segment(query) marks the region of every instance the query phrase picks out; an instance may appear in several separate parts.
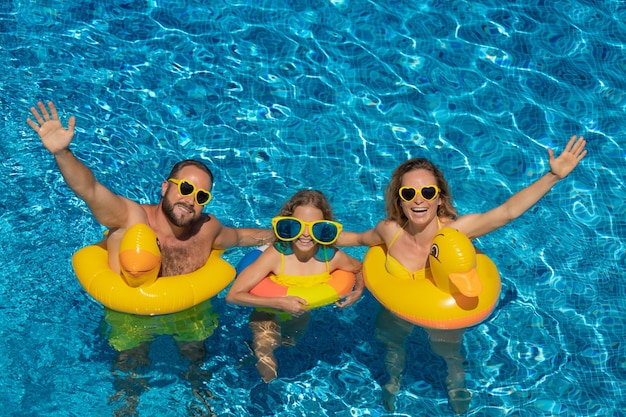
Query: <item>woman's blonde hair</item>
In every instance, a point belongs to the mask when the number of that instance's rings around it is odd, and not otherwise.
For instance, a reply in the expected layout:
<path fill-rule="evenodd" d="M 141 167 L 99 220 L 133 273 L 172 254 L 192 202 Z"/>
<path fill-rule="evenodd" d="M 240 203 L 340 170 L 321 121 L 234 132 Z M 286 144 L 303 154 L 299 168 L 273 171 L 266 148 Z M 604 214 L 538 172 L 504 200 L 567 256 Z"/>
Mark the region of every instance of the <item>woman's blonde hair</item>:
<path fill-rule="evenodd" d="M 387 219 L 394 221 L 402 225 L 408 220 L 402 209 L 401 205 L 402 201 L 399 195 L 399 189 L 401 188 L 403 176 L 407 173 L 416 170 L 422 169 L 431 172 L 435 178 L 437 186 L 440 190 L 439 198 L 441 203 L 438 207 L 437 216 L 454 219 L 458 218 L 458 213 L 452 202 L 452 198 L 448 184 L 444 177 L 442 172 L 431 162 L 424 158 L 414 158 L 403 163 L 396 168 L 387 187 L 385 194 L 385 210 L 387 215 Z"/>

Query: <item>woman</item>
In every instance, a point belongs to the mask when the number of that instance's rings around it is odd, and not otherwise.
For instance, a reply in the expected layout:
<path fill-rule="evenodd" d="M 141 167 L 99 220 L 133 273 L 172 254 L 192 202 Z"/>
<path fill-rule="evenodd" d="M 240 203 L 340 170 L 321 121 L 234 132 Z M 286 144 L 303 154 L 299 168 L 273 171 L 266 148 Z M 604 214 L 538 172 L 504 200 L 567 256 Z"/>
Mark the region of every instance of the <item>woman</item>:
<path fill-rule="evenodd" d="M 548 150 L 550 171 L 535 182 L 512 196 L 503 204 L 484 213 L 469 214 L 459 217 L 453 205 L 448 183 L 435 165 L 423 158 L 412 159 L 402 164 L 394 171 L 385 195 L 387 218 L 376 225 L 373 229 L 360 233 L 342 233 L 338 242 L 338 246 L 373 245 L 384 244 L 387 249 L 385 265 L 388 273 L 396 275 L 412 276 L 428 267 L 428 257 L 433 239 L 440 228 L 449 227 L 459 230 L 472 239 L 486 234 L 510 222 L 520 216 L 536 203 L 560 180 L 566 177 L 586 154 L 584 137 L 572 136 L 563 153 L 556 159 L 552 150 Z M 401 374 L 405 366 L 405 341 L 414 326 L 383 308 L 376 321 L 376 336 L 386 347 L 385 366 L 390 379 L 383 387 L 383 400 L 386 408 L 393 412 L 395 395 L 399 390 Z M 471 394 L 465 387 L 465 374 L 462 367 L 461 343 L 464 330 L 441 330 L 426 328 L 432 350 L 445 359 L 448 370 L 446 381 L 450 405 L 458 415 L 468 410 Z"/>
<path fill-rule="evenodd" d="M 275 244 L 269 247 L 251 264 L 242 271 L 233 284 L 226 297 L 227 302 L 256 308 L 250 316 L 250 328 L 253 334 L 253 348 L 258 361 L 256 367 L 264 382 L 268 383 L 277 377 L 277 362 L 273 352 L 279 345 L 294 345 L 303 334 L 310 319 L 309 307 L 306 300 L 297 296 L 266 297 L 254 294 L 253 289 L 266 277 L 271 275 L 278 282 L 286 283 L 306 280 L 307 285 L 328 282 L 331 278 L 330 274 L 336 270 L 341 270 L 356 273 L 356 284 L 354 290 L 345 295 L 343 300 L 335 302 L 341 308 L 350 306 L 361 297 L 364 285 L 361 272 L 361 262 L 338 250 L 332 246 L 341 231 L 341 225 L 332 220 L 332 213 L 329 203 L 321 192 L 313 190 L 302 190 L 295 194 L 283 207 L 280 213 L 272 221 L 277 240 Z"/>

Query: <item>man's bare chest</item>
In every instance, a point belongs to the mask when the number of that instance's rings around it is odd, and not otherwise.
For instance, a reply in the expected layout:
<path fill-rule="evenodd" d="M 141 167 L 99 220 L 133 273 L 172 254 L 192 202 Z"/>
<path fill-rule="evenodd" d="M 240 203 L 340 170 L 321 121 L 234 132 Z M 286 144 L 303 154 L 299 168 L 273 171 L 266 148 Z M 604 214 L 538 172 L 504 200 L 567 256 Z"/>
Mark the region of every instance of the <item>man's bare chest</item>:
<path fill-rule="evenodd" d="M 198 269 L 205 264 L 210 254 L 211 248 L 210 244 L 199 239 L 192 239 L 182 242 L 161 242 L 162 261 L 161 272 L 161 276 L 167 276 L 178 275 L 192 272 Z"/>

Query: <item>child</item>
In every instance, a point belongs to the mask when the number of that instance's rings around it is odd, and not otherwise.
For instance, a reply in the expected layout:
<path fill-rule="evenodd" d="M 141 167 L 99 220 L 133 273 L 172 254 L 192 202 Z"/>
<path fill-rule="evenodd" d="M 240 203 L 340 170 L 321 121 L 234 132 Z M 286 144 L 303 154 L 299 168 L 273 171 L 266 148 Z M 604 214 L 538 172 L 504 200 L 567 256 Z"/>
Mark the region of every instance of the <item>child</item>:
<path fill-rule="evenodd" d="M 293 345 L 303 335 L 310 318 L 308 303 L 304 298 L 297 296 L 286 296 L 268 297 L 255 295 L 250 292 L 266 277 L 271 275 L 280 282 L 287 282 L 291 279 L 303 278 L 312 283 L 328 281 L 332 272 L 338 270 L 356 273 L 356 287 L 335 304 L 342 309 L 353 304 L 361 297 L 364 285 L 361 273 L 361 262 L 338 250 L 332 246 L 341 231 L 341 225 L 332 221 L 332 211 L 326 198 L 321 192 L 314 190 L 302 190 L 295 194 L 283 207 L 278 217 L 274 218 L 272 222 L 277 240 L 274 245 L 267 248 L 255 261 L 242 271 L 233 284 L 226 297 L 227 302 L 244 306 L 257 307 L 250 317 L 250 328 L 252 332 L 254 353 L 258 361 L 256 367 L 264 382 L 268 383 L 277 377 L 277 362 L 273 352 L 280 345 Z"/>

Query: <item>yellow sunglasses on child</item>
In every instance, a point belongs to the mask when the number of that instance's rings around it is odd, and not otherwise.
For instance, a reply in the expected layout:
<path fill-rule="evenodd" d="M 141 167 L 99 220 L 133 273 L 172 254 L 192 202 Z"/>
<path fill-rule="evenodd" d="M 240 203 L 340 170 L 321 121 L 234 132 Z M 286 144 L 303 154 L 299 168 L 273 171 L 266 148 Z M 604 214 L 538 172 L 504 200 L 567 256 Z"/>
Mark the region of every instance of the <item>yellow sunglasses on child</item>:
<path fill-rule="evenodd" d="M 307 227 L 309 231 L 309 234 L 314 241 L 323 245 L 331 245 L 336 241 L 342 229 L 342 225 L 336 222 L 327 220 L 322 220 L 307 222 L 294 217 L 279 216 L 272 219 L 272 224 L 276 237 L 283 241 L 293 241 L 299 238 L 304 232 Z"/>

